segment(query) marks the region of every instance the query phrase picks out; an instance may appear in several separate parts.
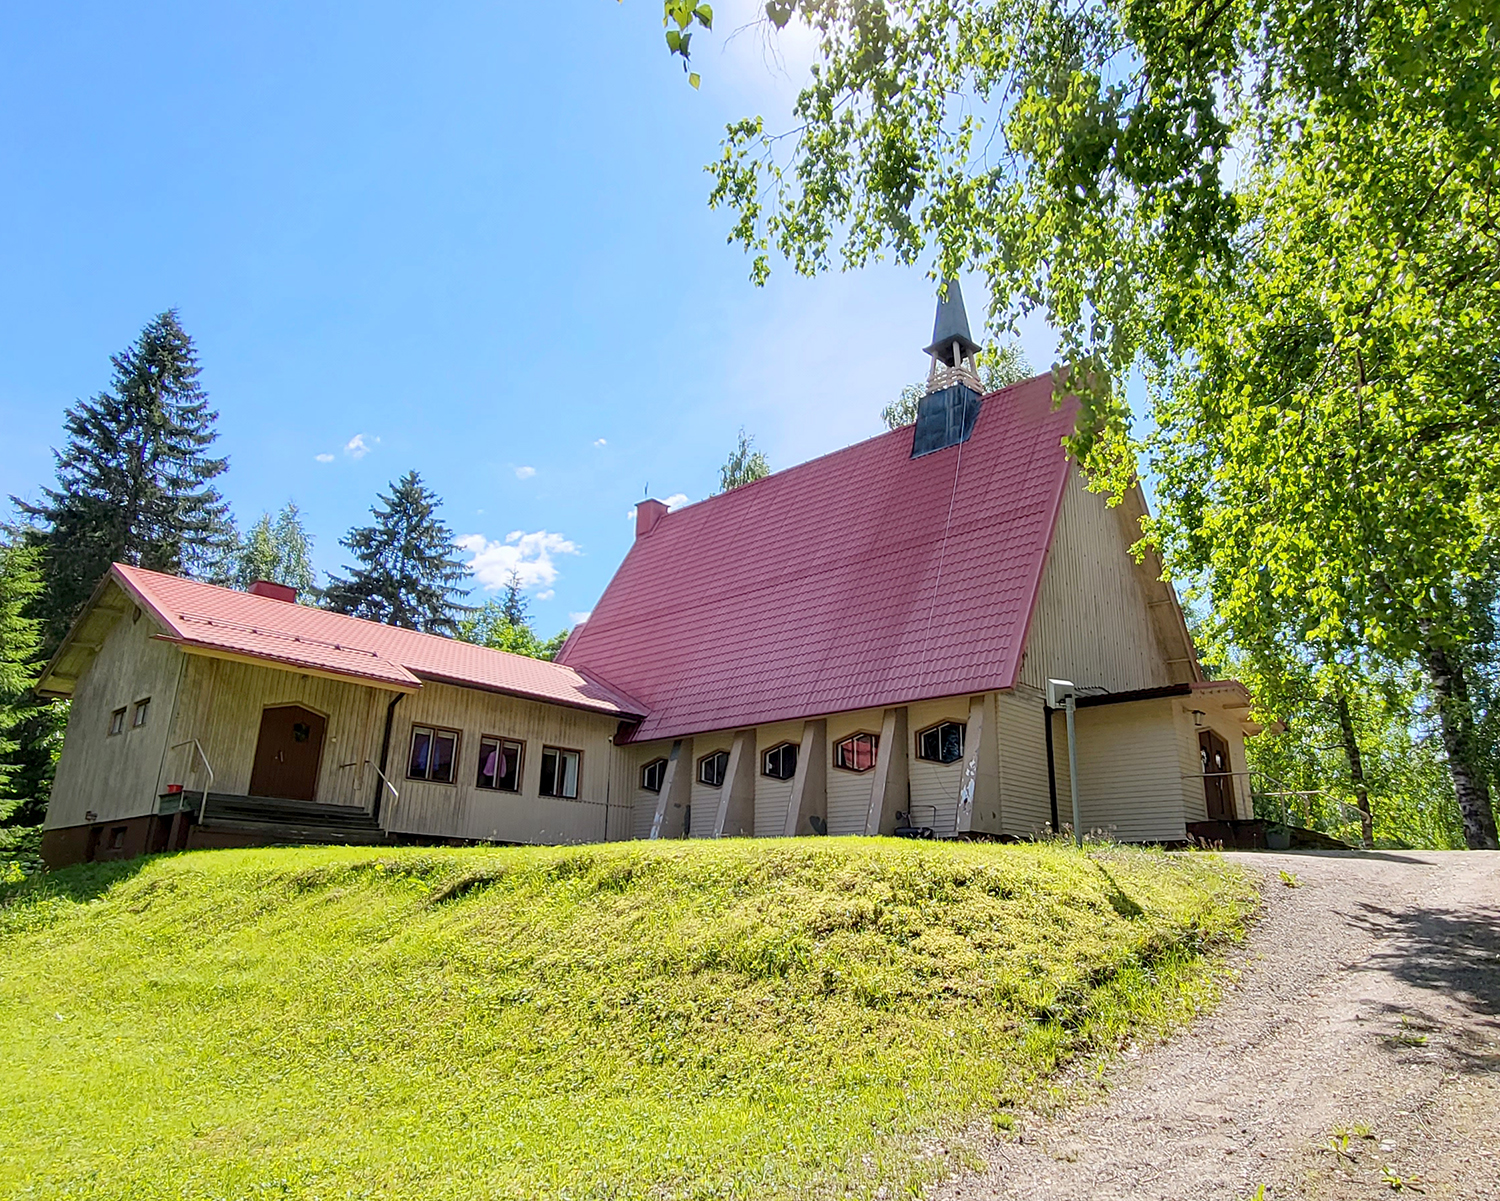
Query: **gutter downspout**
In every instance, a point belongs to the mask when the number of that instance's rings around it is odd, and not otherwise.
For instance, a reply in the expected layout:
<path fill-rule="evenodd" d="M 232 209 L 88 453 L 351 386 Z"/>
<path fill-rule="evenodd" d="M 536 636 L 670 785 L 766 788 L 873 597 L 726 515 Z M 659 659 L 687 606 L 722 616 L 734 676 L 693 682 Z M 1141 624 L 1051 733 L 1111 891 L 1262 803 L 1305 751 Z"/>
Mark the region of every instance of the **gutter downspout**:
<path fill-rule="evenodd" d="M 1060 831 L 1054 754 L 1052 716 L 1057 711 L 1043 703 L 1048 778 L 1051 814 L 1051 831 L 1055 837 Z"/>
<path fill-rule="evenodd" d="M 383 778 L 387 770 L 389 752 L 392 734 L 395 709 L 405 694 L 398 691 L 388 706 L 379 765 L 379 773 L 375 782 L 375 789 L 372 805 L 371 816 L 378 822 L 383 798 L 384 782 Z"/>

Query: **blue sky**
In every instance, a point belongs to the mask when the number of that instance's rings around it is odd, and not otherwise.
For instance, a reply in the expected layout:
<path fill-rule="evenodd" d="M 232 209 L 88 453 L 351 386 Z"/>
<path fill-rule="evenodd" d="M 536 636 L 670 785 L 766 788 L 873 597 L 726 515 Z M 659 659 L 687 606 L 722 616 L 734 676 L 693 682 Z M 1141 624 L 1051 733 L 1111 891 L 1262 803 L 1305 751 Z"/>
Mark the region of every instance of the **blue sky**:
<path fill-rule="evenodd" d="M 542 630 L 561 628 L 593 605 L 633 537 L 627 514 L 640 495 L 705 497 L 742 424 L 779 469 L 880 432 L 879 409 L 923 371 L 935 289 L 921 271 L 885 267 L 803 281 L 781 266 L 765 289 L 750 285 L 745 255 L 724 243 L 729 219 L 706 208 L 707 175 L 726 121 L 758 111 L 783 129 L 807 49 L 796 35 L 769 49 L 755 33 L 728 36 L 751 12 L 750 0 L 718 5 L 718 32 L 698 38 L 699 93 L 664 51 L 657 0 L 556 0 L 552 3 L 298 4 L 11 5 L 0 20 L 0 249 L 6 286 L 0 294 L 0 493 L 33 497 L 49 479 L 65 406 L 108 385 L 110 360 L 155 312 L 174 306 L 197 343 L 231 469 L 221 482 L 243 525 L 294 498 L 304 512 L 324 573 L 347 561 L 337 542 L 392 478 L 414 467 L 445 500 L 444 516 L 477 560 L 476 597 L 520 562 Z M 1030 325 L 1021 340 L 1037 370 L 1050 366 L 1055 343 L 1044 326 Z M 970 315 L 978 320 L 984 295 L 966 279 Z"/>

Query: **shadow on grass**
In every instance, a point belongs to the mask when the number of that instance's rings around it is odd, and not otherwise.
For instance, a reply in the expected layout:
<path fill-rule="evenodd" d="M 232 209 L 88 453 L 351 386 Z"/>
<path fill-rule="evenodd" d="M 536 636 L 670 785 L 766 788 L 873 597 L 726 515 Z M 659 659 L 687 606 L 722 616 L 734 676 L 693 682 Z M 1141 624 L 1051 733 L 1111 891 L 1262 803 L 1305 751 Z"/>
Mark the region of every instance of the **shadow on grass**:
<path fill-rule="evenodd" d="M 1462 1010 L 1468 1022 L 1458 1030 L 1429 1011 L 1408 1010 L 1390 1014 L 1419 1033 L 1443 1029 L 1445 1045 L 1464 1071 L 1486 1073 L 1500 1069 L 1500 905 L 1480 905 L 1466 910 L 1396 909 L 1364 902 L 1353 917 L 1354 923 L 1379 940 L 1367 969 L 1385 973 L 1406 984 L 1437 995 Z"/>
<path fill-rule="evenodd" d="M 38 874 L 12 884 L 0 885 L 0 908 L 23 905 L 47 899 L 57 899 L 82 904 L 98 899 L 118 884 L 133 877 L 154 861 L 165 856 L 155 855 L 122 860 L 81 864 Z"/>

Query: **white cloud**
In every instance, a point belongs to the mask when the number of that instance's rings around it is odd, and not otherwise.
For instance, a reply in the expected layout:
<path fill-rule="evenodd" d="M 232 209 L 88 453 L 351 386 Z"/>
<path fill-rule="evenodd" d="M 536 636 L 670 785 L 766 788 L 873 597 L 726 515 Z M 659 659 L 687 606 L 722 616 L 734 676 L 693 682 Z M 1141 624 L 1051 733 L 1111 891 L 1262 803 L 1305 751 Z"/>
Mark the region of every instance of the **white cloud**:
<path fill-rule="evenodd" d="M 335 457 L 333 454 L 327 453 L 322 453 L 315 456 L 315 461 L 321 463 L 329 463 L 334 461 Z"/>
<path fill-rule="evenodd" d="M 601 437 L 593 442 L 593 446 L 597 448 L 602 448 L 607 446 L 607 439 Z"/>
<path fill-rule="evenodd" d="M 577 545 L 561 535 L 544 531 L 531 532 L 513 531 L 503 540 L 490 540 L 481 534 L 469 534 L 456 539 L 457 546 L 472 555 L 467 567 L 486 590 L 495 591 L 505 586 L 513 573 L 518 573 L 523 589 L 547 588 L 555 582 L 559 573 L 554 560 L 555 556 L 580 554 Z"/>
<path fill-rule="evenodd" d="M 373 444 L 366 441 L 366 435 L 357 432 L 344 447 L 345 453 L 356 460 L 361 459 L 373 449 Z M 373 443 L 378 443 L 379 439 L 375 438 Z"/>
<path fill-rule="evenodd" d="M 549 588 L 536 594 L 536 599 L 540 601 L 549 601 L 555 597 L 555 590 Z"/>
<path fill-rule="evenodd" d="M 531 466 L 519 466 L 514 468 L 515 475 L 520 480 L 530 479 L 536 475 L 536 469 Z"/>
<path fill-rule="evenodd" d="M 580 612 L 572 612 L 568 615 L 573 625 L 581 625 L 588 621 L 591 616 L 591 611 L 584 611 Z"/>
<path fill-rule="evenodd" d="M 678 493 L 665 498 L 664 502 L 670 512 L 691 503 L 690 499 L 686 494 Z M 632 507 L 627 513 L 627 521 L 635 522 L 637 511 L 636 507 Z"/>

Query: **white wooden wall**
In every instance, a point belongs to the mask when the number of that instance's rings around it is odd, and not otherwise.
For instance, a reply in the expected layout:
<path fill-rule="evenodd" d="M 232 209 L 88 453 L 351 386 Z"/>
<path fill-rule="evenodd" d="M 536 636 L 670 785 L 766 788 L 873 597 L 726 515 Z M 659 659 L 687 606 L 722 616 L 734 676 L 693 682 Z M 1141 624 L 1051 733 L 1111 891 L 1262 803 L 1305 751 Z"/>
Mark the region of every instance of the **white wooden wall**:
<path fill-rule="evenodd" d="M 755 832 L 758 837 L 778 836 L 782 834 L 792 790 L 793 780 L 777 780 L 763 774 L 765 752 L 784 742 L 800 744 L 805 724 L 799 721 L 765 726 L 757 728 L 757 749 L 755 815 Z"/>
<path fill-rule="evenodd" d="M 1154 631 L 1141 572 L 1130 555 L 1120 510 L 1107 509 L 1103 496 L 1088 492 L 1075 469 L 1066 488 L 1027 640 L 1020 682 L 1044 690 L 1048 678 L 1070 679 L 1082 689 L 1116 692 L 1163 686 L 1172 682 L 1166 655 Z"/>
<path fill-rule="evenodd" d="M 391 830 L 420 835 L 545 844 L 588 842 L 627 837 L 631 827 L 631 795 L 622 766 L 616 762 L 612 740 L 618 728 L 617 719 L 594 713 L 437 683 L 426 683 L 420 692 L 403 700 L 397 708 L 392 741 L 390 777 L 402 796 L 382 820 Z M 462 736 L 455 784 L 445 784 L 404 778 L 413 724 L 458 730 Z M 524 742 L 521 792 L 514 794 L 476 788 L 480 736 L 491 735 Z M 579 795 L 576 800 L 540 796 L 541 755 L 544 745 L 581 751 Z"/>
<path fill-rule="evenodd" d="M 213 791 L 243 796 L 248 792 L 263 709 L 283 705 L 300 705 L 325 717 L 327 726 L 315 799 L 322 803 L 369 808 L 376 784 L 373 764 L 378 763 L 386 706 L 394 694 L 357 684 L 267 666 L 186 654 L 186 669 L 172 736 L 174 745 L 197 739 L 214 772 Z M 164 762 L 162 784 L 182 784 L 188 792 L 202 789 L 209 781 L 193 748 L 179 746 Z"/>
<path fill-rule="evenodd" d="M 996 703 L 999 738 L 1001 785 L 1001 833 L 1016 837 L 1031 837 L 1044 833 L 1051 823 L 1051 797 L 1047 765 L 1044 695 L 1040 690 L 1021 684 L 1016 690 L 997 694 Z"/>
<path fill-rule="evenodd" d="M 1177 842 L 1186 838 L 1185 821 L 1201 820 L 1205 804 L 1196 753 L 1196 737 L 1178 721 L 1178 703 L 1173 697 L 1079 709 L 1076 714 L 1081 813 L 1085 833 L 1100 832 L 1114 840 L 1133 842 Z M 1055 763 L 1060 823 L 1072 825 L 1066 721 L 1063 713 L 1053 714 Z M 1183 775 L 1188 763 L 1184 751 L 1191 745 L 1193 778 L 1185 783 Z M 1188 784 L 1197 790 L 1197 810 L 1188 807 Z"/>
<path fill-rule="evenodd" d="M 133 616 L 133 606 L 107 635 L 75 691 L 45 825 L 48 829 L 83 824 L 91 810 L 100 822 L 147 815 L 156 811 L 158 784 L 171 734 L 171 723 L 184 657 L 175 646 L 151 637 L 160 632 L 148 615 Z M 146 726 L 136 730 L 130 724 L 134 704 L 149 696 L 151 702 Z M 126 708 L 125 730 L 115 737 L 108 734 L 111 712 Z"/>

